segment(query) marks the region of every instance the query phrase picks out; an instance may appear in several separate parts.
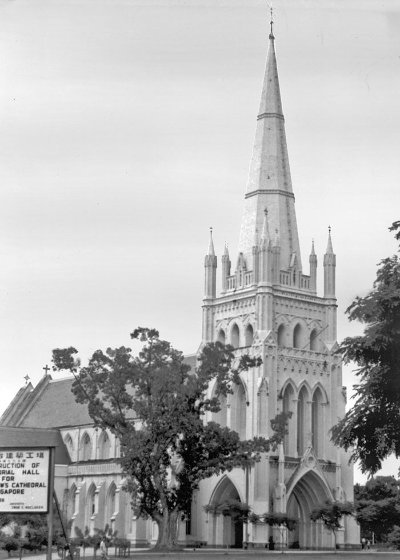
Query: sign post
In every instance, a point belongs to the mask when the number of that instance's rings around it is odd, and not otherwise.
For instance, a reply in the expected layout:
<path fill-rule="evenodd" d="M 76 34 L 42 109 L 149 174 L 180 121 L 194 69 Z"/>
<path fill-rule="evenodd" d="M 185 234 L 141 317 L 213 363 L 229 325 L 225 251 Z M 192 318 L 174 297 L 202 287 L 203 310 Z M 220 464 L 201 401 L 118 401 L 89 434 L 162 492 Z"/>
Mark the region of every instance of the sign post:
<path fill-rule="evenodd" d="M 53 500 L 54 484 L 55 462 L 55 449 L 50 447 L 50 460 L 48 498 L 48 540 L 47 555 L 46 560 L 51 560 L 52 556 L 53 527 Z"/>

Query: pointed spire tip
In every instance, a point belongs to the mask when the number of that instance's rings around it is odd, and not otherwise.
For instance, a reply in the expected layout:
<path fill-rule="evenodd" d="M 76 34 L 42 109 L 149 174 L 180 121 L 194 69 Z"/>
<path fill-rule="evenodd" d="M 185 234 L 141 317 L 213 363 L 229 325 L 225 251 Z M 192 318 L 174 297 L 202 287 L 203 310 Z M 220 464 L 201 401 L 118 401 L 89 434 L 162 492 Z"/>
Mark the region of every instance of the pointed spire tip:
<path fill-rule="evenodd" d="M 270 31 L 269 38 L 270 40 L 274 40 L 275 39 L 273 31 L 273 23 L 274 25 L 273 16 L 273 9 L 271 5 L 270 7 Z"/>
<path fill-rule="evenodd" d="M 333 249 L 331 235 L 331 227 L 329 224 L 328 229 L 328 242 L 326 252 L 328 254 L 333 254 Z"/>
<path fill-rule="evenodd" d="M 213 228 L 212 226 L 209 228 L 210 232 L 210 237 L 209 242 L 208 255 L 213 256 L 215 256 L 215 253 L 213 241 Z"/>

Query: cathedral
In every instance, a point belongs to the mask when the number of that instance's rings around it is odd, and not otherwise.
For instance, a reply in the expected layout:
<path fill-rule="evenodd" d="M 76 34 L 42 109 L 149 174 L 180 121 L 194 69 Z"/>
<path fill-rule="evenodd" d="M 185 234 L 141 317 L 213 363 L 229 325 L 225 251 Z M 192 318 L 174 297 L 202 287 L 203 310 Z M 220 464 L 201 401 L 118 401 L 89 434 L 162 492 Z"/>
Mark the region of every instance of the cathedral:
<path fill-rule="evenodd" d="M 280 412 L 291 412 L 287 435 L 278 449 L 264 455 L 258 464 L 203 481 L 194 496 L 190 517 L 180 525 L 180 541 L 215 547 L 264 547 L 272 539 L 277 547 L 320 549 L 334 547 L 333 535 L 319 522 L 311 522 L 309 515 L 313 508 L 327 500 L 353 501 L 353 471 L 348 454 L 330 443 L 329 430 L 345 412 L 346 392 L 342 384 L 341 360 L 337 353 L 335 274 L 336 260 L 329 231 L 323 263 L 324 295 L 317 295 L 317 256 L 311 246 L 308 275 L 303 272 L 285 133 L 272 25 L 268 55 L 245 198 L 238 250 L 233 262 L 226 246 L 221 259 L 222 285 L 217 295 L 217 262 L 211 233 L 205 265 L 202 335 L 202 344 L 217 340 L 234 346 L 237 358 L 246 353 L 261 358 L 262 364 L 241 374 L 241 381 L 221 404 L 221 411 L 207 417 L 234 430 L 244 439 L 271 435 L 271 420 Z M 75 403 L 71 390 L 72 378 L 53 380 L 47 372 L 35 388 L 29 383 L 19 391 L 0 419 L 2 426 L 58 428 L 70 459 L 56 465 L 55 485 L 60 504 L 75 528 L 102 529 L 107 524 L 138 548 L 155 542 L 158 530 L 153 522 L 134 517 L 129 496 L 124 491 L 124 477 L 115 458 L 119 457 L 119 444 L 113 435 L 95 428 L 85 406 Z M 213 507 L 229 500 L 247 503 L 256 514 L 271 512 L 284 513 L 298 521 L 292 531 L 259 523 L 238 523 L 234 518 L 214 513 Z M 339 548 L 359 547 L 359 528 L 351 516 L 336 533 Z M 186 359 L 195 368 L 195 355 Z M 211 385 L 208 391 L 211 397 L 215 388 Z"/>

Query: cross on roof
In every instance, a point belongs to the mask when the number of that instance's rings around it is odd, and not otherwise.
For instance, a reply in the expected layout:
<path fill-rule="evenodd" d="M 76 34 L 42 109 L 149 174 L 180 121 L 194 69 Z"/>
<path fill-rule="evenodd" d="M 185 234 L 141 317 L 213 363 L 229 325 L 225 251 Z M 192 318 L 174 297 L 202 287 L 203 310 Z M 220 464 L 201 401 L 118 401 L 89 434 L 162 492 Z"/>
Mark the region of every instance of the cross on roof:
<path fill-rule="evenodd" d="M 50 368 L 47 364 L 46 366 L 42 368 L 45 372 L 46 376 L 50 370 Z"/>

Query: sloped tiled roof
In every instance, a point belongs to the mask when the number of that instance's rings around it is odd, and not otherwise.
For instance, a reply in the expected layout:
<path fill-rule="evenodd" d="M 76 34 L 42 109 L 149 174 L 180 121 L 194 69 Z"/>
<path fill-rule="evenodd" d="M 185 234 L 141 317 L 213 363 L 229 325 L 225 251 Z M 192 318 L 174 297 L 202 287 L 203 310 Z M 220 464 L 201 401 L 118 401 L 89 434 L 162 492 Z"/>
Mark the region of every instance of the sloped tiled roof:
<path fill-rule="evenodd" d="M 70 377 L 54 381 L 50 375 L 45 375 L 35 388 L 30 387 L 19 390 L 16 396 L 0 419 L 0 425 L 24 427 L 57 428 L 92 424 L 93 422 L 88 413 L 87 405 L 77 403 L 71 391 L 74 378 Z M 194 370 L 196 366 L 196 355 L 185 356 L 185 362 Z"/>
<path fill-rule="evenodd" d="M 72 384 L 75 378 L 72 377 L 59 380 L 49 380 L 43 391 L 37 397 L 36 401 L 31 408 L 26 414 L 22 416 L 21 421 L 18 425 L 25 427 L 35 427 L 39 426 L 44 428 L 82 425 L 94 423 L 88 413 L 87 406 L 76 402 L 71 390 Z"/>

